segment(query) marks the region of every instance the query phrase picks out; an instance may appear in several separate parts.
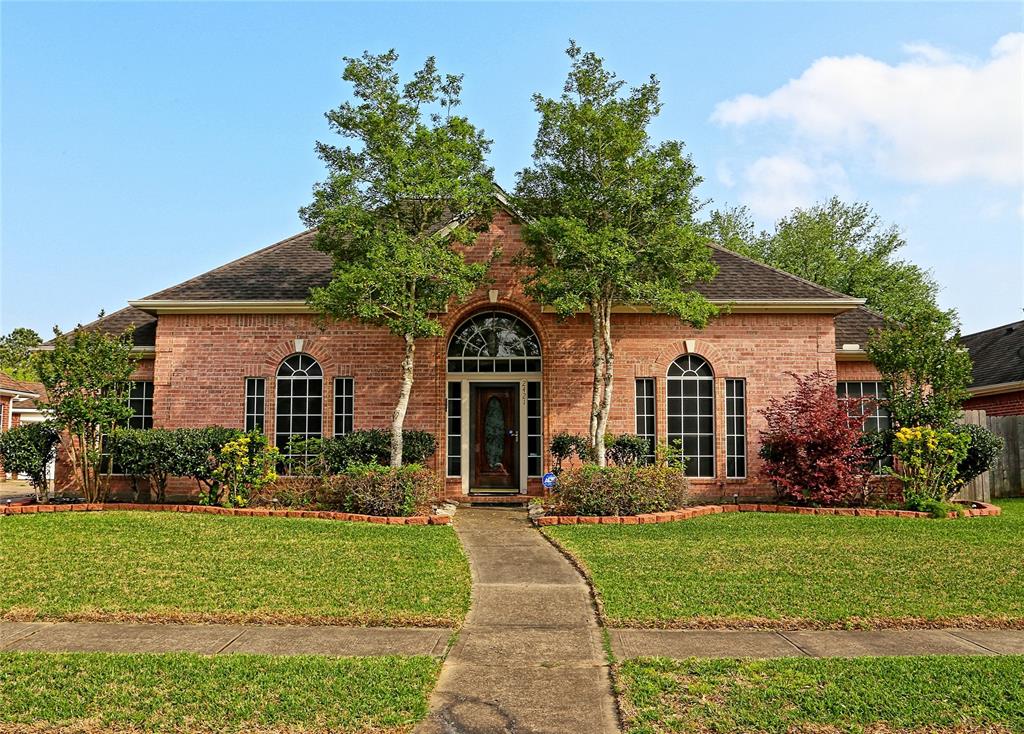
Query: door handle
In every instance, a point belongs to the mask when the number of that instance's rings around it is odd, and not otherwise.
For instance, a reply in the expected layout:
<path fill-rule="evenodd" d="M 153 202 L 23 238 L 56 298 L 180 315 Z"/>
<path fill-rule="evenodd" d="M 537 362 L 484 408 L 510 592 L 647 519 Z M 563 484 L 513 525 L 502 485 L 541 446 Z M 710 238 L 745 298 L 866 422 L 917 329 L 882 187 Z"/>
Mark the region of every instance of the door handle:
<path fill-rule="evenodd" d="M 507 434 L 513 438 L 513 440 L 518 441 L 519 433 L 517 430 L 514 430 L 510 429 Z"/>

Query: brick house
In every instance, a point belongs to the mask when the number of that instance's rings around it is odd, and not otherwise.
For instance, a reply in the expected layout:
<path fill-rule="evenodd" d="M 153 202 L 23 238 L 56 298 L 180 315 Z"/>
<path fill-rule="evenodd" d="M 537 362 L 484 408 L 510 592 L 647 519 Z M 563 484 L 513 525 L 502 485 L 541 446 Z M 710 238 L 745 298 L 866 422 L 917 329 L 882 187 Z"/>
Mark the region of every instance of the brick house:
<path fill-rule="evenodd" d="M 19 425 L 23 419 L 27 422 L 40 412 L 36 408 L 34 401 L 39 398 L 43 392 L 41 384 L 17 380 L 0 371 L 0 432 L 4 432 Z M 6 480 L 7 476 L 0 464 L 0 481 Z"/>
<path fill-rule="evenodd" d="M 973 364 L 972 383 L 968 389 L 971 395 L 964 405 L 966 410 L 984 410 L 990 416 L 1024 415 L 1024 320 L 960 337 L 961 341 L 968 350 Z"/>
<path fill-rule="evenodd" d="M 328 436 L 356 429 L 388 426 L 398 390 L 402 352 L 400 340 L 383 330 L 356 323 L 319 323 L 305 303 L 309 288 L 329 282 L 331 258 L 311 248 L 315 232 L 306 231 L 143 299 L 86 327 L 116 332 L 133 323 L 139 364 L 132 400 L 136 427 L 230 426 L 261 429 L 281 448 L 291 435 Z M 758 431 L 764 426 L 760 412 L 769 398 L 790 392 L 793 380 L 785 373 L 836 372 L 841 395 L 877 394 L 879 377 L 862 347 L 882 319 L 853 299 L 715 246 L 718 277 L 697 289 L 730 310 L 699 331 L 669 317 L 634 308 L 617 309 L 613 317 L 616 369 L 609 431 L 637 433 L 654 441 L 682 441 L 694 492 L 707 498 L 770 496 L 773 490 L 758 476 Z M 591 395 L 591 327 L 587 313 L 563 321 L 525 296 L 512 259 L 522 246 L 519 221 L 511 210 L 503 207 L 467 254 L 480 260 L 498 246 L 503 254 L 491 272 L 492 282 L 441 316 L 446 336 L 417 343 L 414 386 L 405 427 L 431 431 L 439 440 L 432 466 L 444 479 L 447 496 L 457 498 L 478 493 L 542 494 L 541 477 L 552 465 L 545 447 L 559 431 L 587 433 Z M 193 484 L 183 481 L 170 488 L 191 492 Z"/>

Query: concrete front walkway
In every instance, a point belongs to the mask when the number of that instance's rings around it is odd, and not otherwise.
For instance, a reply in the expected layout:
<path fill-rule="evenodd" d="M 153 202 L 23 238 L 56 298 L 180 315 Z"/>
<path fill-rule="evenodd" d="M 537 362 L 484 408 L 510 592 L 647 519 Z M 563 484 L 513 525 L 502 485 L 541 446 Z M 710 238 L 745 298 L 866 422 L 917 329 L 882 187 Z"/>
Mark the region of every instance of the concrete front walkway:
<path fill-rule="evenodd" d="M 372 656 L 391 655 L 443 655 L 453 630 L 442 628 L 384 628 L 269 626 L 203 624 L 195 625 L 171 624 L 0 622 L 0 651 L 82 652 L 86 651 L 140 653 L 185 652 L 204 654 L 223 654 L 240 653 L 282 655 Z"/>
<path fill-rule="evenodd" d="M 524 510 L 465 508 L 457 512 L 454 527 L 468 554 L 473 576 L 472 608 L 457 642 L 447 658 L 432 699 L 431 715 L 415 730 L 420 734 L 527 734 L 578 732 L 607 734 L 618 731 L 617 717 L 601 633 L 586 583 L 571 564 L 529 524 Z"/>
<path fill-rule="evenodd" d="M 619 629 L 610 631 L 612 649 L 617 657 L 724 658 L 833 657 L 939 655 L 963 655 L 1024 654 L 1024 631 L 996 629 L 936 629 L 859 631 L 835 630 L 765 631 L 727 630 L 664 630 Z"/>

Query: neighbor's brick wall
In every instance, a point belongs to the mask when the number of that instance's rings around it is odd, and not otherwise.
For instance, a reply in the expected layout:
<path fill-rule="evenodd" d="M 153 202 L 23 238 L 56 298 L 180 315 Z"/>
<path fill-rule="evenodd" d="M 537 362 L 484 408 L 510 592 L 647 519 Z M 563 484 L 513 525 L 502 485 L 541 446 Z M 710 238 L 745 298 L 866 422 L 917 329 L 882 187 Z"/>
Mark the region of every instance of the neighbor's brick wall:
<path fill-rule="evenodd" d="M 964 410 L 984 410 L 990 416 L 1024 415 L 1024 389 L 1012 392 L 996 395 L 983 396 L 970 398 L 964 404 Z"/>
<path fill-rule="evenodd" d="M 155 427 L 219 425 L 242 427 L 244 420 L 244 380 L 251 376 L 266 378 L 266 429 L 272 435 L 275 422 L 275 374 L 280 361 L 296 351 L 296 340 L 302 340 L 302 350 L 319 360 L 324 372 L 324 435 L 333 433 L 333 378 L 340 375 L 355 378 L 355 428 L 383 427 L 389 423 L 400 379 L 401 341 L 385 331 L 353 323 L 318 325 L 311 315 L 161 315 L 157 329 L 156 360 L 139 368 L 153 370 Z M 693 480 L 694 491 L 706 499 L 771 497 L 771 488 L 758 477 L 757 436 L 764 423 L 760 411 L 771 397 L 784 395 L 793 387 L 792 373 L 805 374 L 818 370 L 836 371 L 833 317 L 822 314 L 732 314 L 714 320 L 704 331 L 692 329 L 671 318 L 659 315 L 617 314 L 613 318 L 613 338 L 617 347 L 610 432 L 635 432 L 634 381 L 638 376 L 656 378 L 658 437 L 664 440 L 666 429 L 666 371 L 673 360 L 686 351 L 686 340 L 694 340 L 693 351 L 708 359 L 715 372 L 716 408 L 717 479 Z M 490 230 L 476 241 L 468 257 L 480 260 L 498 246 L 503 255 L 492 271 L 493 282 L 441 317 L 446 336 L 418 342 L 415 364 L 416 376 L 406 426 L 433 432 L 440 441 L 431 467 L 444 471 L 445 441 L 445 349 L 451 332 L 471 313 L 494 308 L 510 310 L 531 324 L 537 332 L 543 349 L 543 443 L 560 430 L 585 433 L 589 422 L 592 365 L 589 315 L 563 320 L 546 313 L 524 296 L 517 271 L 510 261 L 520 249 L 519 227 L 505 212 L 499 212 Z M 748 480 L 725 480 L 724 383 L 731 376 L 747 380 Z M 445 480 L 449 495 L 462 494 L 458 479 Z M 173 483 L 171 490 L 194 491 L 194 482 Z M 542 492 L 539 481 L 529 481 L 530 494 Z M 497 303 L 489 302 L 489 289 L 498 290 Z"/>

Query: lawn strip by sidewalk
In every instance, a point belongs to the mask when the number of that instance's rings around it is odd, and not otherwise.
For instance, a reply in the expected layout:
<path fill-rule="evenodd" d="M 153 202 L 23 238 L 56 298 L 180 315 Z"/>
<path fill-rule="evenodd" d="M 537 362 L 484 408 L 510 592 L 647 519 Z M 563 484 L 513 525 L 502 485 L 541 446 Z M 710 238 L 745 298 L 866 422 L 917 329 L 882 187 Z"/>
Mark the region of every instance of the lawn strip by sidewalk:
<path fill-rule="evenodd" d="M 92 727 L 93 731 L 210 732 L 344 732 L 405 732 L 426 715 L 428 696 L 437 679 L 441 662 L 431 657 L 332 658 L 315 656 L 273 657 L 255 655 L 203 656 L 185 653 L 161 654 L 49 653 L 2 652 L 0 658 L 0 730 L 19 725 L 39 727 Z"/>
<path fill-rule="evenodd" d="M 840 658 L 818 659 L 794 658 L 750 661 L 644 658 L 620 662 L 618 669 L 627 734 L 663 734 L 667 732 L 695 732 L 784 734 L 791 731 L 839 732 L 1024 732 L 1024 656 L 966 657 L 931 656 L 927 657 Z"/>

